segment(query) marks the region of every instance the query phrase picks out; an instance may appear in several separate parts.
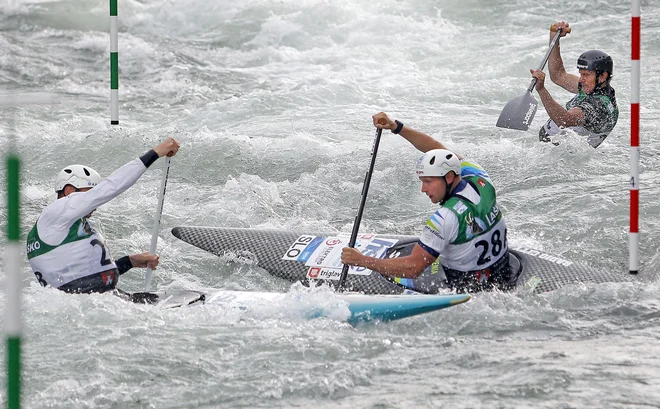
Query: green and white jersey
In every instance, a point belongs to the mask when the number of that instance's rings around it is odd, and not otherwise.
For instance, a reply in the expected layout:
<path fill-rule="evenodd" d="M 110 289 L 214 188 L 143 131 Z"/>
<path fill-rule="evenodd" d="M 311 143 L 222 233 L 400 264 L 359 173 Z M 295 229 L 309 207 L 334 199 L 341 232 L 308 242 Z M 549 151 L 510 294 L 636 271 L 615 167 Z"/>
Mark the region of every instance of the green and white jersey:
<path fill-rule="evenodd" d="M 496 203 L 496 194 L 488 176 L 483 170 L 478 174 L 463 176 L 462 168 L 462 180 L 452 193 L 450 198 L 428 219 L 419 242 L 420 246 L 432 255 L 440 258 L 440 263 L 446 268 L 466 272 L 480 270 L 488 268 L 507 254 L 506 227 L 504 219 Z"/>
<path fill-rule="evenodd" d="M 598 147 L 614 128 L 617 122 L 619 113 L 616 101 L 615 92 L 613 88 L 607 87 L 599 89 L 590 94 L 586 94 L 581 89 L 566 105 L 567 110 L 577 107 L 583 111 L 584 115 L 583 125 L 574 127 L 562 128 L 550 119 L 546 123 L 539 131 L 539 139 L 546 142 L 550 141 L 550 136 L 561 134 L 566 129 L 570 129 L 580 135 L 587 136 L 588 143 L 594 147 Z"/>
<path fill-rule="evenodd" d="M 28 259 L 35 274 L 40 283 L 58 287 L 77 279 L 93 274 L 117 268 L 106 246 L 103 238 L 96 229 L 92 228 L 87 219 L 82 218 L 75 221 L 69 230 L 65 239 L 57 245 L 49 245 L 39 236 L 38 221 L 28 235 L 27 243 Z"/>
<path fill-rule="evenodd" d="M 96 209 L 119 195 L 132 186 L 147 169 L 139 158 L 124 165 L 89 191 L 73 193 L 57 200 L 45 208 L 29 234 L 27 240 L 27 255 L 31 266 L 40 284 L 59 287 L 72 281 L 91 275 L 116 268 L 115 264 L 101 234 L 86 220 L 86 216 Z"/>

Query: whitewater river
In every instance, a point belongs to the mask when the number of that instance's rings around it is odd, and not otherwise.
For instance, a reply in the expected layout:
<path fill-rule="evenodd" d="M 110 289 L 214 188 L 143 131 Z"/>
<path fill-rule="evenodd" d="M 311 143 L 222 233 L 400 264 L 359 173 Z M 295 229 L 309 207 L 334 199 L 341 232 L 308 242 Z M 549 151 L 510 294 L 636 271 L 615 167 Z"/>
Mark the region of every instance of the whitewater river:
<path fill-rule="evenodd" d="M 326 290 L 311 291 L 273 277 L 257 267 L 214 256 L 174 238 L 172 227 L 191 225 L 349 232 L 356 212 L 373 137 L 372 115 L 381 111 L 435 137 L 487 169 L 497 187 L 512 246 L 528 246 L 606 271 L 628 273 L 630 81 L 630 1 L 352 0 L 119 0 L 119 126 L 110 126 L 109 17 L 108 0 L 4 0 L 0 2 L 0 94 L 48 92 L 57 104 L 0 109 L 1 153 L 6 153 L 14 117 L 17 146 L 22 158 L 22 233 L 25 237 L 43 207 L 54 200 L 53 185 L 56 173 L 67 164 L 83 163 L 106 175 L 171 135 L 181 140 L 181 149 L 172 162 L 158 247 L 162 262 L 153 279 L 157 289 L 282 291 L 321 302 L 330 296 Z M 659 272 L 660 198 L 657 136 L 660 129 L 660 6 L 655 0 L 642 0 L 640 275 L 634 283 L 572 285 L 544 295 L 479 294 L 465 305 L 401 321 L 353 327 L 333 317 L 306 321 L 291 302 L 241 312 L 208 307 L 170 310 L 130 304 L 110 295 L 67 295 L 38 285 L 26 261 L 23 267 L 23 407 L 28 408 L 443 408 L 660 408 L 660 287 Z M 541 106 L 528 132 L 501 129 L 493 126 L 504 104 L 524 91 L 548 47 L 548 25 L 559 20 L 569 21 L 574 31 L 561 41 L 566 70 L 576 74 L 575 61 L 582 51 L 595 48 L 608 52 L 615 61 L 613 84 L 621 113 L 616 128 L 596 151 L 579 137 L 555 145 L 538 143 L 537 132 L 548 116 Z M 419 234 L 426 217 L 434 211 L 412 171 L 419 153 L 400 137 L 384 132 L 362 224 L 364 232 Z M 95 212 L 114 257 L 148 250 L 163 166 L 161 159 L 126 193 Z M 121 277 L 120 287 L 130 292 L 144 289 L 144 270 L 135 269 Z M 0 257 L 0 317 L 6 313 L 4 251 Z M 549 92 L 564 104 L 572 95 L 548 81 Z M 4 406 L 6 374 L 0 372 L 0 401 Z M 6 225 L 6 203 L 1 201 L 0 223 Z"/>

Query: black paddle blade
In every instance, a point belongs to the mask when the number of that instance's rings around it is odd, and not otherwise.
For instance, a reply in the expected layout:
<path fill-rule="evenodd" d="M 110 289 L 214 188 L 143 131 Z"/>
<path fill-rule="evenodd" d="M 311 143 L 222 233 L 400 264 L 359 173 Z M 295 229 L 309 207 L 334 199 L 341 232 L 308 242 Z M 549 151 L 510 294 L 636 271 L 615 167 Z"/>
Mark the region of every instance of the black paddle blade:
<path fill-rule="evenodd" d="M 509 101 L 502 111 L 498 119 L 496 126 L 501 128 L 505 128 L 526 131 L 529 127 L 537 110 L 538 103 L 537 102 L 530 92 L 526 91 L 524 94 Z"/>

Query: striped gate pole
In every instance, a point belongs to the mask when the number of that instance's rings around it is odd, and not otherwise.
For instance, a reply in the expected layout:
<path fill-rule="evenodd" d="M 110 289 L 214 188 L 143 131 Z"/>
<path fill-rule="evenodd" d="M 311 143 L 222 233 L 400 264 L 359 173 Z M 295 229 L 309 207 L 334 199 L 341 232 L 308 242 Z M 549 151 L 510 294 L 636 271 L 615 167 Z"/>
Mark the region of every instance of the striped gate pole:
<path fill-rule="evenodd" d="M 21 381 L 21 345 L 22 341 L 21 296 L 22 289 L 21 278 L 21 269 L 25 255 L 25 247 L 20 244 L 20 174 L 21 162 L 16 145 L 16 135 L 13 116 L 9 116 L 9 123 L 10 135 L 8 139 L 8 153 L 6 157 L 7 215 L 6 235 L 7 237 L 5 265 L 6 277 L 6 323 L 5 327 L 7 351 L 7 395 L 6 404 L 8 409 L 20 409 Z M 0 97 L 0 107 L 13 107 L 26 104 L 53 104 L 57 102 L 52 94 L 34 94 L 20 94 L 9 97 Z"/>
<path fill-rule="evenodd" d="M 7 409 L 20 409 L 21 374 L 21 336 L 22 332 L 21 313 L 21 279 L 20 274 L 24 248 L 20 245 L 20 194 L 19 190 L 20 158 L 16 153 L 11 152 L 7 155 L 6 162 L 7 186 L 7 224 L 6 271 L 7 276 L 6 295 L 6 320 L 7 364 Z"/>
<path fill-rule="evenodd" d="M 110 0 L 110 69 L 111 91 L 111 125 L 119 125 L 118 110 L 118 88 L 119 84 L 118 73 L 118 35 L 117 0 Z"/>
<path fill-rule="evenodd" d="M 639 165 L 640 151 L 639 147 L 640 139 L 639 135 L 640 113 L 639 105 L 640 87 L 640 52 L 641 32 L 640 9 L 640 0 L 632 0 L 632 13 L 631 60 L 631 111 L 630 140 L 631 144 L 630 151 L 630 163 L 631 167 L 630 184 L 630 220 L 629 253 L 629 270 L 630 274 L 637 274 L 639 267 Z"/>

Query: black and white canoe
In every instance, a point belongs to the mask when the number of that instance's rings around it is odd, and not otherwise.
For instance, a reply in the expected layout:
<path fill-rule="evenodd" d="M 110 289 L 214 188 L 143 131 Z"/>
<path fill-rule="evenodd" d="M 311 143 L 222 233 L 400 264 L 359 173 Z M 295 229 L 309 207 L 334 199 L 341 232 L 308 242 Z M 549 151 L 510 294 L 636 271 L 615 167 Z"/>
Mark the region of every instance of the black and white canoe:
<path fill-rule="evenodd" d="M 348 235 L 318 232 L 304 233 L 288 231 L 239 228 L 205 227 L 175 227 L 172 231 L 174 236 L 192 245 L 221 257 L 227 257 L 232 260 L 246 260 L 275 276 L 295 282 L 326 281 L 333 285 L 338 278 L 341 266 L 338 262 L 339 247 L 345 247 L 348 240 Z M 510 248 L 510 264 L 515 285 L 537 293 L 555 290 L 569 284 L 588 283 L 623 282 L 632 280 L 627 274 L 602 271 L 541 251 L 525 247 Z M 446 291 L 445 277 L 441 267 L 430 267 L 417 279 L 390 280 L 375 272 L 350 270 L 345 285 L 347 290 L 366 294 L 403 294 L 407 292 L 436 293 Z M 376 235 L 360 235 L 362 252 L 378 257 L 397 257 L 409 254 L 418 239 L 414 236 Z"/>

